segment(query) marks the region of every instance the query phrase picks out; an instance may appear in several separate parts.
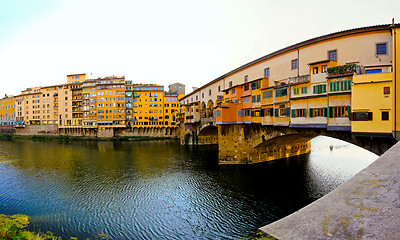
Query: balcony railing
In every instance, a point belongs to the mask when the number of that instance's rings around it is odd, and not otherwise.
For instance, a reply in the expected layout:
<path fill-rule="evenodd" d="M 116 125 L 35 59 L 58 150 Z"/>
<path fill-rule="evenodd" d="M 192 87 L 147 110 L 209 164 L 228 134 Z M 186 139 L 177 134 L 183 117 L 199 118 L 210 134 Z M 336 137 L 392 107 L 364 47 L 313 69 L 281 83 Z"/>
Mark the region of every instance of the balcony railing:
<path fill-rule="evenodd" d="M 310 75 L 304 75 L 300 76 L 294 77 L 289 77 L 289 79 L 288 83 L 291 84 L 306 82 L 309 82 L 310 80 Z"/>

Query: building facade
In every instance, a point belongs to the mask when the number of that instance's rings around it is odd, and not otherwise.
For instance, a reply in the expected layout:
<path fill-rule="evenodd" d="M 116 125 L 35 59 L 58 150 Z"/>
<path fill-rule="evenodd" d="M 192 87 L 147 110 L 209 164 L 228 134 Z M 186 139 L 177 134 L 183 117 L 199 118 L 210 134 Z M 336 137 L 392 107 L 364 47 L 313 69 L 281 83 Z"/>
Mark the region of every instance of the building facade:
<path fill-rule="evenodd" d="M 180 106 L 177 93 L 164 92 L 164 87 L 156 84 L 133 84 L 131 80 L 126 81 L 125 77 L 113 76 L 100 77 L 95 79 L 89 79 L 87 74 L 72 74 L 67 76 L 67 83 L 53 86 L 29 88 L 23 91 L 18 96 L 6 98 L 0 101 L 0 116 L 3 123 L 20 129 L 29 126 L 42 126 L 41 131 L 46 132 L 43 127 L 49 125 L 55 126 L 58 130 L 58 134 L 90 136 L 112 137 L 117 133 L 126 136 L 136 128 L 141 128 L 142 132 L 150 132 L 145 129 L 160 128 L 168 128 L 170 133 L 178 128 L 177 122 Z"/>
<path fill-rule="evenodd" d="M 184 121 L 187 124 L 199 122 L 208 117 L 215 117 L 215 124 L 255 124 L 296 128 L 317 128 L 329 131 L 336 131 L 351 132 L 356 135 L 380 136 L 391 135 L 395 132 L 394 119 L 396 119 L 393 100 L 395 74 L 400 72 L 396 66 L 394 56 L 398 55 L 394 38 L 398 38 L 396 25 L 380 25 L 343 31 L 319 37 L 302 42 L 277 51 L 248 63 L 212 81 L 182 98 L 181 103 Z"/>
<path fill-rule="evenodd" d="M 0 125 L 3 126 L 11 126 L 14 124 L 15 120 L 15 97 L 11 96 L 6 96 L 2 99 L 0 99 Z"/>

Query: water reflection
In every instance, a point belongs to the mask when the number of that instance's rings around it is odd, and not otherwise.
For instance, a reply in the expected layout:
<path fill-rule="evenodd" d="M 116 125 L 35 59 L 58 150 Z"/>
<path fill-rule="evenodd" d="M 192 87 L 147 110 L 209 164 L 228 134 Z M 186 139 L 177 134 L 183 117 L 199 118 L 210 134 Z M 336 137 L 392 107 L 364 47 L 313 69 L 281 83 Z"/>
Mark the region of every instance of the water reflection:
<path fill-rule="evenodd" d="M 91 238 L 95 235 L 103 232 L 110 235 L 112 239 L 205 239 L 238 238 L 264 225 L 287 215 L 329 192 L 375 159 L 376 155 L 368 153 L 353 146 L 327 138 L 320 137 L 313 140 L 311 154 L 289 159 L 248 166 L 218 166 L 217 161 L 218 152 L 216 147 L 182 147 L 175 141 L 135 142 L 87 142 L 29 141 L 25 140 L 7 141 L 0 141 L 0 213 L 10 214 L 21 213 L 31 216 L 32 230 L 51 231 L 66 238 L 73 236 L 81 238 Z"/>

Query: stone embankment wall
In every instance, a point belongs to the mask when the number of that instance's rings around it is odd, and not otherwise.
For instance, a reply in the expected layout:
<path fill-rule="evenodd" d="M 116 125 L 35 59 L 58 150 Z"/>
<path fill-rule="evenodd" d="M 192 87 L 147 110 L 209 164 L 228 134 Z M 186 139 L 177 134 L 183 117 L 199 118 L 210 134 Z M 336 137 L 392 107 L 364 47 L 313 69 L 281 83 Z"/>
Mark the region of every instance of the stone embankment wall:
<path fill-rule="evenodd" d="M 8 126 L 1 126 L 0 129 L 0 134 L 14 134 L 15 132 L 16 131 L 12 128 L 14 127 Z"/>
<path fill-rule="evenodd" d="M 125 137 L 136 136 L 157 137 L 164 137 L 179 138 L 180 136 L 180 129 L 178 128 L 134 128 L 132 129 L 115 129 L 114 132 L 114 136 L 117 137 Z"/>
<path fill-rule="evenodd" d="M 23 128 L 15 128 L 15 134 L 20 135 L 26 135 L 24 136 L 35 135 L 53 136 L 57 136 L 58 134 L 58 126 L 56 125 L 27 125 Z"/>
<path fill-rule="evenodd" d="M 95 128 L 91 129 L 73 128 L 58 129 L 58 125 L 28 125 L 23 128 L 16 128 L 4 129 L 0 128 L 0 133 L 4 132 L 5 134 L 10 132 L 8 131 L 15 131 L 11 133 L 19 135 L 29 136 L 34 135 L 53 136 L 64 135 L 78 137 L 97 137 L 102 138 L 125 137 L 162 137 L 179 138 L 180 134 L 180 128 L 135 128 L 131 129 L 117 128 Z"/>

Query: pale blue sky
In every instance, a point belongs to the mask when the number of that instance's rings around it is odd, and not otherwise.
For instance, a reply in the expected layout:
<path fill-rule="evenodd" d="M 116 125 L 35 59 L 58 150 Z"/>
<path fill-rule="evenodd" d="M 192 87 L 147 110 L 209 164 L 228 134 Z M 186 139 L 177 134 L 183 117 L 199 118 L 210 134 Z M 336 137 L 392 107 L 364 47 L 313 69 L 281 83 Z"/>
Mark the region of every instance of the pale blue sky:
<path fill-rule="evenodd" d="M 166 86 L 177 81 L 186 84 L 188 94 L 192 86 L 200 86 L 250 61 L 287 46 L 318 36 L 352 28 L 391 23 L 392 17 L 400 23 L 400 1 L 370 0 L 351 1 L 297 0 L 204 0 L 200 1 L 182 0 L 159 0 L 147 1 L 125 0 L 0 0 L 0 78 L 1 82 L 0 97 L 6 94 L 17 94 L 28 87 L 51 85 L 65 83 L 67 74 L 89 72 L 95 77 L 102 75 L 123 75 L 137 83 L 158 83 Z"/>

